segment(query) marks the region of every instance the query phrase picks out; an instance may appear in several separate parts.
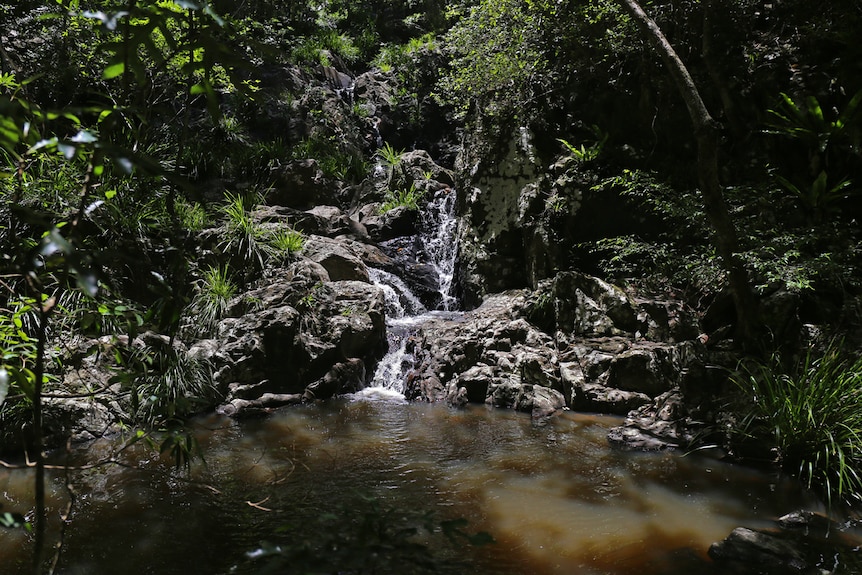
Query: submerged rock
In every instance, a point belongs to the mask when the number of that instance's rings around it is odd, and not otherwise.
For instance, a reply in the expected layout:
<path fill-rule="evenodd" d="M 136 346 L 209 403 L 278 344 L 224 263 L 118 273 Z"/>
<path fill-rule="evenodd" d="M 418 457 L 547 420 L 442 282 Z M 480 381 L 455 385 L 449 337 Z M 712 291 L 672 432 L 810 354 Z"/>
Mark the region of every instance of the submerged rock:
<path fill-rule="evenodd" d="M 776 528 L 755 530 L 743 527 L 736 528 L 724 540 L 712 544 L 709 549 L 709 557 L 717 564 L 732 573 L 742 575 L 782 575 L 789 574 L 812 575 L 824 575 L 832 573 L 858 573 L 862 565 L 859 549 L 862 539 L 851 531 L 852 524 L 839 524 L 822 515 L 808 511 L 795 511 L 776 520 Z"/>

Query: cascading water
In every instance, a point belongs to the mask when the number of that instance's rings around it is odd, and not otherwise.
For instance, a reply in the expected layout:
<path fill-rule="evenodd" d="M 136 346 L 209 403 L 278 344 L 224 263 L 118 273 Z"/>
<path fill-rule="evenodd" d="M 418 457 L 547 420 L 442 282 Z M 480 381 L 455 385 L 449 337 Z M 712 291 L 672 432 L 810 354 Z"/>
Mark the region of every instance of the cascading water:
<path fill-rule="evenodd" d="M 455 217 L 456 193 L 452 190 L 447 188 L 438 192 L 423 211 L 421 217 L 422 239 L 431 264 L 437 275 L 438 283 L 438 289 L 442 298 L 441 309 L 447 311 L 455 310 L 458 302 L 451 292 L 457 254 L 457 221 Z"/>
<path fill-rule="evenodd" d="M 457 306 L 457 299 L 451 294 L 457 253 L 457 221 L 455 217 L 456 194 L 453 190 L 448 189 L 438 191 L 427 204 L 420 216 L 420 239 L 428 262 L 436 273 L 438 289 L 441 297 L 440 310 L 430 311 L 426 309 L 404 281 L 396 275 L 377 269 L 369 269 L 370 279 L 383 290 L 386 302 L 388 351 L 379 363 L 371 384 L 359 394 L 366 397 L 403 398 L 405 375 L 412 366 L 413 358 L 407 351 L 407 344 L 410 336 L 430 315 L 453 311 Z"/>

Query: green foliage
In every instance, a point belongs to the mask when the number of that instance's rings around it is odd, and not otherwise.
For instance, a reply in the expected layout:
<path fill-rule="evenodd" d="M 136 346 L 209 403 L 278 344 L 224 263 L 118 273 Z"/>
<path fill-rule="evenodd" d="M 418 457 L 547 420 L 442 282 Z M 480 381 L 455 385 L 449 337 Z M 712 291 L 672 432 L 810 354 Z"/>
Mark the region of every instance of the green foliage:
<path fill-rule="evenodd" d="M 291 155 L 292 159 L 303 159 L 312 158 L 316 160 L 322 172 L 328 176 L 343 180 L 352 178 L 358 181 L 365 177 L 367 166 L 363 158 L 355 152 L 344 151 L 340 142 L 334 135 L 328 136 L 317 135 L 304 139 L 292 148 Z"/>
<path fill-rule="evenodd" d="M 853 359 L 845 356 L 840 344 L 834 342 L 818 357 L 811 349 L 798 364 L 787 370 L 776 357 L 771 363 L 744 367 L 734 380 L 750 402 L 750 411 L 744 419 L 740 430 L 743 434 L 769 437 L 776 447 L 782 468 L 803 480 L 808 487 L 820 490 L 830 502 L 859 502 L 862 497 L 862 358 Z"/>
<path fill-rule="evenodd" d="M 156 426 L 172 420 L 183 418 L 215 404 L 220 395 L 213 381 L 211 367 L 208 362 L 194 358 L 172 348 L 135 350 L 122 364 L 122 369 L 127 372 L 113 379 L 130 385 L 133 396 L 133 408 L 136 419 L 147 426 Z"/>
<path fill-rule="evenodd" d="M 595 141 L 587 147 L 583 143 L 578 146 L 573 145 L 564 139 L 558 137 L 557 141 L 561 143 L 571 155 L 573 157 L 580 162 L 589 162 L 595 160 L 601 153 L 607 141 L 609 136 L 606 132 L 602 132 L 598 126 L 593 126 L 592 130 L 596 137 Z"/>
<path fill-rule="evenodd" d="M 450 65 L 452 73 L 441 81 L 437 91 L 441 98 L 463 112 L 471 100 L 490 103 L 486 111 L 492 114 L 505 112 L 528 99 L 532 91 L 531 78 L 541 78 L 548 71 L 548 60 L 541 50 L 543 32 L 539 12 L 533 9 L 536 4 L 510 0 L 483 0 L 474 6 L 459 8 L 460 18 L 446 35 L 445 43 L 456 51 Z"/>
<path fill-rule="evenodd" d="M 844 109 L 832 120 L 825 114 L 818 99 L 813 96 L 806 96 L 803 104 L 799 104 L 786 93 L 780 93 L 780 104 L 777 108 L 768 110 L 773 119 L 767 132 L 803 141 L 807 146 L 824 155 L 832 144 L 834 145 L 847 138 L 853 139 L 862 125 L 862 117 L 857 113 L 862 102 L 862 91 L 858 91 L 850 100 Z"/>
<path fill-rule="evenodd" d="M 87 334 L 100 336 L 105 335 L 127 335 L 135 332 L 144 324 L 143 313 L 131 302 L 122 302 L 115 299 L 104 299 L 100 301 L 94 298 L 76 296 L 74 302 L 67 303 L 69 311 L 77 320 L 77 327 Z"/>
<path fill-rule="evenodd" d="M 399 207 L 405 207 L 410 210 L 419 210 L 419 203 L 424 195 L 422 190 L 417 190 L 412 183 L 408 189 L 392 191 L 393 190 L 387 190 L 382 204 L 378 211 L 382 214 Z"/>
<path fill-rule="evenodd" d="M 182 227 L 187 230 L 194 232 L 200 231 L 206 227 L 209 222 L 209 218 L 203 206 L 196 202 L 178 201 L 175 206 L 177 216 Z"/>
<path fill-rule="evenodd" d="M 818 219 L 824 214 L 835 209 L 837 204 L 842 200 L 859 193 L 859 189 L 851 188 L 852 184 L 851 179 L 845 178 L 836 183 L 828 181 L 829 176 L 826 171 L 822 170 L 813 181 L 807 184 L 801 184 L 802 188 L 781 176 L 776 177 L 777 181 L 787 190 L 791 192 L 798 200 L 805 211 L 812 214 Z"/>
<path fill-rule="evenodd" d="M 27 522 L 25 517 L 19 513 L 3 512 L 0 515 L 0 527 L 9 529 L 22 528 L 28 531 L 32 530 L 31 523 Z"/>
<path fill-rule="evenodd" d="M 433 53 L 440 50 L 435 34 L 428 33 L 419 37 L 411 38 L 406 44 L 383 46 L 371 63 L 383 72 L 395 71 L 402 80 L 412 80 L 411 69 L 415 67 L 423 52 Z"/>
<path fill-rule="evenodd" d="M 818 222 L 826 215 L 837 211 L 841 201 L 860 191 L 846 174 L 859 164 L 857 155 L 862 139 L 862 114 L 859 110 L 862 99 L 862 91 L 858 91 L 847 103 L 842 111 L 824 109 L 817 97 L 809 95 L 803 99 L 803 103 L 798 103 L 786 93 L 780 93 L 780 104 L 774 109 L 769 110 L 772 120 L 766 132 L 800 144 L 806 161 L 790 168 L 788 177 L 781 175 L 775 176 L 778 182 L 795 196 L 803 210 Z"/>
<path fill-rule="evenodd" d="M 268 241 L 274 251 L 274 255 L 286 259 L 292 257 L 301 253 L 305 243 L 305 237 L 302 232 L 286 227 L 282 227 L 270 233 Z"/>
<path fill-rule="evenodd" d="M 375 152 L 375 157 L 379 159 L 383 164 L 386 167 L 390 169 L 394 168 L 400 165 L 404 151 L 405 150 L 397 150 L 391 146 L 387 141 L 384 145 Z"/>
<path fill-rule="evenodd" d="M 170 429 L 165 432 L 158 449 L 159 453 L 163 455 L 168 455 L 173 461 L 175 469 L 183 469 L 189 474 L 193 460 L 198 459 L 203 460 L 203 452 L 194 435 L 190 432 L 183 429 Z"/>
<path fill-rule="evenodd" d="M 198 287 L 198 292 L 190 305 L 193 317 L 193 322 L 196 333 L 201 334 L 212 334 L 216 328 L 218 323 L 225 315 L 230 300 L 236 295 L 237 287 L 230 277 L 228 267 L 218 267 L 210 266 L 204 272 Z"/>
<path fill-rule="evenodd" d="M 335 55 L 346 62 L 354 62 L 360 57 L 360 50 L 349 36 L 332 29 L 318 30 L 315 35 L 303 38 L 294 50 L 292 55 L 295 62 L 307 64 L 319 64 L 325 66 L 332 66 L 331 55 Z"/>
<path fill-rule="evenodd" d="M 259 270 L 263 268 L 268 255 L 266 240 L 266 233 L 262 226 L 254 220 L 250 212 L 260 199 L 249 195 L 227 193 L 227 202 L 220 208 L 226 218 L 219 249 L 223 253 L 235 258 L 241 266 L 245 266 Z"/>
<path fill-rule="evenodd" d="M 34 302 L 30 301 L 10 302 L 10 309 L 0 309 L 0 408 L 9 396 L 17 396 L 21 400 L 32 401 L 36 385 L 36 376 L 32 370 L 36 360 L 37 346 L 35 339 L 28 334 L 25 325 L 27 316 L 33 308 Z"/>
<path fill-rule="evenodd" d="M 463 114 L 472 102 L 482 114 L 494 116 L 514 115 L 519 118 L 527 117 L 549 95 L 559 99 L 563 90 L 576 90 L 571 81 L 585 70 L 592 70 L 598 62 L 607 59 L 619 60 L 621 56 L 631 52 L 636 44 L 631 41 L 632 30 L 618 3 L 612 0 L 603 0 L 562 5 L 552 0 L 482 0 L 450 3 L 449 18 L 455 22 L 444 36 L 443 42 L 451 56 L 449 71 L 438 83 L 435 93 L 438 98 Z"/>

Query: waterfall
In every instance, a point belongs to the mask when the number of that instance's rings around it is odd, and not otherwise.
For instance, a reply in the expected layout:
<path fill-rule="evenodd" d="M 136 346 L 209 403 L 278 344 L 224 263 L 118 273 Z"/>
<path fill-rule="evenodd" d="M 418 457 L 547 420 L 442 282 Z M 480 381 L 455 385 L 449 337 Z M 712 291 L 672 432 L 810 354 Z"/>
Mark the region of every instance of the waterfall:
<path fill-rule="evenodd" d="M 372 281 L 383 290 L 385 299 L 386 318 L 393 319 L 419 315 L 427 311 L 423 305 L 402 279 L 395 275 L 380 269 L 369 268 L 369 276 Z"/>
<path fill-rule="evenodd" d="M 451 311 L 457 308 L 457 299 L 451 294 L 457 255 L 457 220 L 455 216 L 456 198 L 455 190 L 447 189 L 438 191 L 422 212 L 420 219 L 422 240 L 431 265 L 436 272 L 438 283 L 438 289 L 442 298 L 441 308 L 446 311 Z"/>
<path fill-rule="evenodd" d="M 436 271 L 438 289 L 441 297 L 440 311 L 428 311 L 401 278 L 384 270 L 369 268 L 370 279 L 383 290 L 386 304 L 388 352 L 379 362 L 370 386 L 356 395 L 365 398 L 403 399 L 405 374 L 413 367 L 413 356 L 406 350 L 409 338 L 421 324 L 434 314 L 453 311 L 457 306 L 457 299 L 451 294 L 457 254 L 457 221 L 455 216 L 456 194 L 454 190 L 446 189 L 437 192 L 420 213 L 420 240 L 429 264 Z"/>

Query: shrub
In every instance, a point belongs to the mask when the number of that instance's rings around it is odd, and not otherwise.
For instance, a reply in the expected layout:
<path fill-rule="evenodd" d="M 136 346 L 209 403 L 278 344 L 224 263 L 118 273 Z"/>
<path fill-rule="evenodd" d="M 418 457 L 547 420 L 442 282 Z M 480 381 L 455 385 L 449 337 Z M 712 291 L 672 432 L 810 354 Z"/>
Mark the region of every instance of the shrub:
<path fill-rule="evenodd" d="M 743 421 L 742 431 L 748 435 L 766 436 L 774 442 L 782 468 L 798 476 L 808 487 L 823 491 L 830 505 L 835 501 L 845 502 L 862 500 L 862 358 L 850 359 L 842 353 L 840 345 L 833 342 L 819 358 L 811 351 L 796 365 L 787 371 L 776 357 L 769 363 L 749 366 L 733 378 L 750 402 L 750 412 Z"/>

